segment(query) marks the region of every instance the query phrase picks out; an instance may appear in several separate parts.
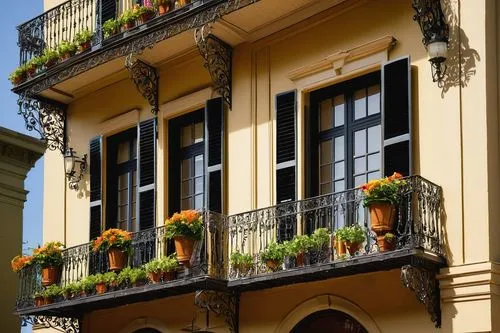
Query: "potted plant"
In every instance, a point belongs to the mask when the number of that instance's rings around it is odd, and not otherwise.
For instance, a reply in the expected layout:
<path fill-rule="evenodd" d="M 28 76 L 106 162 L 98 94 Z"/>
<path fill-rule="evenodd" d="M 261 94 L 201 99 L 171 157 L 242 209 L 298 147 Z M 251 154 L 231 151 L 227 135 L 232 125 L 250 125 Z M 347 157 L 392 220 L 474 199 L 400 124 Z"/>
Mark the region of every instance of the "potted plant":
<path fill-rule="evenodd" d="M 11 265 L 12 271 L 18 273 L 23 269 L 28 266 L 32 263 L 33 257 L 31 256 L 24 256 L 16 255 L 11 261 Z"/>
<path fill-rule="evenodd" d="M 33 296 L 34 301 L 34 305 L 37 307 L 43 306 L 44 304 L 44 302 L 43 291 L 37 291 L 39 292 L 35 292 Z"/>
<path fill-rule="evenodd" d="M 230 260 L 230 264 L 235 272 L 239 273 L 242 276 L 246 276 L 251 269 L 253 265 L 253 258 L 251 254 L 247 254 L 241 253 L 238 251 L 231 253 Z"/>
<path fill-rule="evenodd" d="M 94 276 L 95 289 L 97 293 L 98 294 L 102 294 L 107 292 L 108 288 L 108 286 L 112 284 L 116 280 L 117 276 L 116 273 L 112 272 L 108 272 L 103 274 L 99 273 L 95 275 Z"/>
<path fill-rule="evenodd" d="M 377 240 L 378 247 L 380 252 L 385 252 L 394 250 L 396 243 L 396 236 L 392 233 L 386 233 L 383 237 L 380 242 Z"/>
<path fill-rule="evenodd" d="M 31 59 L 26 63 L 26 72 L 27 78 L 33 78 L 36 74 L 37 69 L 38 65 L 38 61 L 37 58 L 39 57 L 35 57 Z"/>
<path fill-rule="evenodd" d="M 74 44 L 76 44 L 80 53 L 85 51 L 90 48 L 93 35 L 91 31 L 87 29 L 86 29 L 77 33 L 74 38 Z"/>
<path fill-rule="evenodd" d="M 59 59 L 60 61 L 64 61 L 68 59 L 76 53 L 78 46 L 75 44 L 71 42 L 63 40 L 58 46 Z"/>
<path fill-rule="evenodd" d="M 195 241 L 201 241 L 203 234 L 203 222 L 200 213 L 194 210 L 186 210 L 175 214 L 169 219 L 166 222 L 165 230 L 167 239 L 174 239 L 175 247 L 177 255 L 178 261 L 186 267 L 191 267 L 190 261 L 192 256 Z"/>
<path fill-rule="evenodd" d="M 154 0 L 154 6 L 157 8 L 159 15 L 163 15 L 169 12 L 172 8 L 172 4 L 171 0 Z"/>
<path fill-rule="evenodd" d="M 308 235 L 296 235 L 292 240 L 290 244 L 291 252 L 295 257 L 296 261 L 296 266 L 300 267 L 305 265 L 305 256 L 310 250 L 314 248 L 314 240 Z"/>
<path fill-rule="evenodd" d="M 94 275 L 90 275 L 84 278 L 80 281 L 81 287 L 82 292 L 87 296 L 92 295 L 94 292 L 96 284 L 95 276 Z"/>
<path fill-rule="evenodd" d="M 62 255 L 63 244 L 59 242 L 47 242 L 44 246 L 40 248 L 34 249 L 33 254 L 33 262 L 41 266 L 42 272 L 42 286 L 49 286 L 55 284 L 58 280 L 63 262 Z"/>
<path fill-rule="evenodd" d="M 146 271 L 142 268 L 133 268 L 129 271 L 128 275 L 130 283 L 135 287 L 141 286 L 147 283 L 147 275 Z"/>
<path fill-rule="evenodd" d="M 108 229 L 102 233 L 100 237 L 96 238 L 92 243 L 92 248 L 94 252 L 107 251 L 109 262 L 109 270 L 114 271 L 118 271 L 124 268 L 127 262 L 128 257 L 128 253 L 132 244 L 131 233 L 127 231 L 119 229 Z"/>
<path fill-rule="evenodd" d="M 27 70 L 26 66 L 24 65 L 22 65 L 18 67 L 9 75 L 9 80 L 10 80 L 12 84 L 16 86 L 22 83 L 26 80 L 27 76 L 26 72 Z"/>
<path fill-rule="evenodd" d="M 57 285 L 49 285 L 42 293 L 44 301 L 44 304 L 50 304 L 54 302 L 57 298 L 58 297 L 62 295 L 62 288 Z"/>
<path fill-rule="evenodd" d="M 145 23 L 152 19 L 154 15 L 154 11 L 153 7 L 147 6 L 145 6 L 135 5 L 133 10 L 138 20 L 141 24 Z"/>
<path fill-rule="evenodd" d="M 401 174 L 395 172 L 392 176 L 379 179 L 373 180 L 361 186 L 364 196 L 363 203 L 364 207 L 368 207 L 370 215 L 371 228 L 377 235 L 377 242 L 380 249 L 382 242 L 383 244 L 385 234 L 392 231 L 395 217 L 395 207 L 399 204 L 400 200 L 401 187 L 407 183 L 402 178 Z"/>
<path fill-rule="evenodd" d="M 120 20 L 110 19 L 103 24 L 102 29 L 105 38 L 108 38 L 115 35 L 119 32 L 121 24 Z"/>
<path fill-rule="evenodd" d="M 279 244 L 274 242 L 269 244 L 267 248 L 261 252 L 260 257 L 262 262 L 266 264 L 267 268 L 274 272 L 278 270 L 281 266 L 283 262 L 285 256 L 286 250 L 283 244 Z"/>
<path fill-rule="evenodd" d="M 178 264 L 176 253 L 159 258 L 153 260 L 147 263 L 143 267 L 147 274 L 150 281 L 157 284 L 161 280 L 170 281 L 175 279 L 176 271 Z"/>
<path fill-rule="evenodd" d="M 122 270 L 121 270 L 117 276 L 117 285 L 123 287 L 128 287 L 130 284 L 130 274 L 132 270 L 132 268 L 130 267 L 126 267 Z"/>
<path fill-rule="evenodd" d="M 154 283 L 158 283 L 161 280 L 163 272 L 161 266 L 161 258 L 157 258 L 143 265 L 144 269 L 146 272 L 150 281 Z"/>
<path fill-rule="evenodd" d="M 66 300 L 69 300 L 78 295 L 79 295 L 82 289 L 82 287 L 80 283 L 78 282 L 72 282 L 63 287 L 62 292 L 63 295 Z"/>
<path fill-rule="evenodd" d="M 136 13 L 136 12 L 132 9 L 123 12 L 120 17 L 119 20 L 121 23 L 122 31 L 125 31 L 134 28 L 138 17 Z"/>
<path fill-rule="evenodd" d="M 345 231 L 345 229 L 344 228 L 340 228 L 334 233 L 333 238 L 333 247 L 335 250 L 338 257 L 340 257 L 345 256 L 345 255 L 347 251 L 345 245 L 345 240 L 344 242 L 345 236 L 343 235 Z"/>
<path fill-rule="evenodd" d="M 175 2 L 175 6 L 176 10 L 177 8 L 181 8 L 191 3 L 191 0 L 176 0 Z"/>
<path fill-rule="evenodd" d="M 58 59 L 59 59 L 59 54 L 57 50 L 47 48 L 45 49 L 44 50 L 43 54 L 41 57 L 44 63 L 45 68 L 48 69 L 55 65 L 56 64 Z"/>
<path fill-rule="evenodd" d="M 328 260 L 329 247 L 331 243 L 331 238 L 329 230 L 326 228 L 318 228 L 310 236 L 312 244 L 312 248 L 310 250 L 310 260 L 312 264 L 320 262 L 324 262 Z"/>
<path fill-rule="evenodd" d="M 362 226 L 355 224 L 357 225 L 347 226 L 338 230 L 337 233 L 341 241 L 345 242 L 345 246 L 350 255 L 353 256 L 360 248 L 360 247 L 365 240 L 366 239 L 365 232 L 364 228 Z"/>

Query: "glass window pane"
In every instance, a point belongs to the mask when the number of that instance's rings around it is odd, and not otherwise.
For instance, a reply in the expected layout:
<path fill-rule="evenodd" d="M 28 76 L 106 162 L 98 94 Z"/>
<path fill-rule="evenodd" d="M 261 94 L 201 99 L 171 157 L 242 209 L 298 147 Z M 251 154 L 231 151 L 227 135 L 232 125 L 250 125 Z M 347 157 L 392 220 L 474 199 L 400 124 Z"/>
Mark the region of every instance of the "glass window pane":
<path fill-rule="evenodd" d="M 328 130 L 329 129 L 333 127 L 332 105 L 332 100 L 330 99 L 326 99 L 320 103 L 319 106 L 320 109 L 319 114 L 319 127 L 320 131 Z"/>
<path fill-rule="evenodd" d="M 366 183 L 366 176 L 364 173 L 363 175 L 357 176 L 355 178 L 355 187 L 361 186 L 362 185 Z"/>
<path fill-rule="evenodd" d="M 203 177 L 199 177 L 195 178 L 195 193 L 197 194 L 202 193 L 204 192 L 203 185 Z"/>
<path fill-rule="evenodd" d="M 119 191 L 118 201 L 118 205 L 128 204 L 128 189 L 124 189 Z"/>
<path fill-rule="evenodd" d="M 355 170 L 354 171 L 355 174 L 360 174 L 366 172 L 366 159 L 365 157 L 361 157 L 359 158 L 355 158 L 354 161 Z"/>
<path fill-rule="evenodd" d="M 119 164 L 127 161 L 130 159 L 129 156 L 129 150 L 130 144 L 127 140 L 126 142 L 122 142 L 118 144 L 117 151 L 117 164 Z"/>
<path fill-rule="evenodd" d="M 202 194 L 200 195 L 196 195 L 194 199 L 194 209 L 196 209 L 198 210 L 203 208 L 203 196 Z"/>
<path fill-rule="evenodd" d="M 330 164 L 326 164 L 328 165 L 321 166 L 320 169 L 320 183 L 325 183 L 331 181 L 332 177 L 332 165 Z"/>
<path fill-rule="evenodd" d="M 201 176 L 204 174 L 203 155 L 197 155 L 199 156 L 195 156 L 195 171 L 194 176 Z"/>
<path fill-rule="evenodd" d="M 378 179 L 381 178 L 380 171 L 375 171 L 377 172 L 372 172 L 368 174 L 368 180 Z"/>
<path fill-rule="evenodd" d="M 194 143 L 202 142 L 204 138 L 204 124 L 203 122 L 199 122 L 194 125 L 195 129 L 194 127 L 195 134 L 194 132 Z"/>
<path fill-rule="evenodd" d="M 344 125 L 344 99 L 344 95 L 338 95 L 340 96 L 335 96 L 334 101 L 335 122 L 335 127 Z"/>
<path fill-rule="evenodd" d="M 381 127 L 382 126 L 378 125 L 373 127 L 368 128 L 368 153 L 371 153 L 380 151 L 381 141 Z"/>
<path fill-rule="evenodd" d="M 354 136 L 355 156 L 365 155 L 366 153 L 366 130 L 362 129 L 364 130 L 356 131 Z"/>
<path fill-rule="evenodd" d="M 128 205 L 124 205 L 119 207 L 119 219 L 123 221 L 128 219 L 128 210 L 129 206 Z"/>
<path fill-rule="evenodd" d="M 192 177 L 192 170 L 191 163 L 191 159 L 186 159 L 182 161 L 181 180 L 187 179 Z"/>
<path fill-rule="evenodd" d="M 192 144 L 193 143 L 192 125 L 188 125 L 188 126 L 183 127 L 181 133 L 181 137 L 182 147 L 186 147 Z"/>
<path fill-rule="evenodd" d="M 345 150 L 344 143 L 344 136 L 340 136 L 335 138 L 335 161 L 342 161 L 344 158 L 344 148 Z"/>
<path fill-rule="evenodd" d="M 345 189 L 345 184 L 343 180 L 339 181 L 336 181 L 335 184 L 335 192 L 337 192 L 344 191 Z"/>
<path fill-rule="evenodd" d="M 132 150 L 131 153 L 131 159 L 135 159 L 137 156 L 137 140 L 138 139 L 134 138 L 132 144 L 130 148 Z"/>
<path fill-rule="evenodd" d="M 366 117 L 366 89 L 362 89 L 357 91 L 354 93 L 354 118 L 355 120 Z"/>
<path fill-rule="evenodd" d="M 368 115 L 372 115 L 375 114 L 380 113 L 380 85 L 376 85 L 368 88 Z"/>
<path fill-rule="evenodd" d="M 118 228 L 123 230 L 127 230 L 128 228 L 127 221 L 123 221 L 119 223 Z"/>
<path fill-rule="evenodd" d="M 381 166 L 380 153 L 375 153 L 377 154 L 369 155 L 368 158 L 368 170 L 371 171 L 376 170 L 380 170 Z"/>
<path fill-rule="evenodd" d="M 327 140 L 329 141 L 324 141 L 320 143 L 320 164 L 322 165 L 327 164 L 332 162 L 332 140 Z"/>
<path fill-rule="evenodd" d="M 320 189 L 320 194 L 327 194 L 332 193 L 332 183 L 327 183 L 325 184 L 321 184 Z"/>
<path fill-rule="evenodd" d="M 134 217 L 134 219 L 131 219 L 131 230 L 128 231 L 134 232 L 138 232 L 139 230 L 137 223 L 137 221 Z"/>
<path fill-rule="evenodd" d="M 184 210 L 192 209 L 193 207 L 193 203 L 192 205 L 193 198 L 191 197 L 189 198 L 183 199 L 181 203 L 181 209 Z"/>
<path fill-rule="evenodd" d="M 344 163 L 344 162 L 337 162 L 339 163 L 335 163 L 334 179 L 336 180 L 345 178 L 344 177 L 345 168 Z"/>
<path fill-rule="evenodd" d="M 183 198 L 189 196 L 193 194 L 193 190 L 192 185 L 193 187 L 193 182 L 192 180 L 188 180 L 186 181 L 182 181 L 181 190 L 181 195 Z"/>

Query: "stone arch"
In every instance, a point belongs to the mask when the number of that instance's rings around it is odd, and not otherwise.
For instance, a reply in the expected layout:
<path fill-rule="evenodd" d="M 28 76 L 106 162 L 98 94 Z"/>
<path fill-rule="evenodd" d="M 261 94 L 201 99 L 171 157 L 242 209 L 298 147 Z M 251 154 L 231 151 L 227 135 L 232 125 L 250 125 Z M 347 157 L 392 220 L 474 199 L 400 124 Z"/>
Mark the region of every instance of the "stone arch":
<path fill-rule="evenodd" d="M 119 333 L 152 333 L 156 331 L 160 333 L 171 333 L 174 331 L 169 329 L 165 323 L 158 319 L 150 317 L 142 317 L 134 320 L 125 326 Z M 145 329 L 152 330 L 149 332 Z"/>
<path fill-rule="evenodd" d="M 316 312 L 330 309 L 346 313 L 357 321 L 370 333 L 381 333 L 380 329 L 370 315 L 358 306 L 358 305 L 338 296 L 326 294 L 322 295 L 316 296 L 303 302 L 297 306 L 284 318 L 275 331 L 275 333 L 289 333 L 297 324 L 310 315 Z"/>

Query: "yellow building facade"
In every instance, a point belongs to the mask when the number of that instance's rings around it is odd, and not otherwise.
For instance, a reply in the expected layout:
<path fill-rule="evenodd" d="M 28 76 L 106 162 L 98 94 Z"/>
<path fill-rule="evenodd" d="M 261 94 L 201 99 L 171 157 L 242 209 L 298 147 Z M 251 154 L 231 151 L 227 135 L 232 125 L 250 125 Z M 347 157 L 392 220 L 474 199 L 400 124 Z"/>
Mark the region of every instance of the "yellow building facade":
<path fill-rule="evenodd" d="M 500 30 L 500 6 L 493 0 L 412 1 L 408 0 L 338 0 L 248 1 L 195 1 L 183 7 L 179 1 L 170 12 L 111 37 L 103 37 L 99 29 L 106 15 L 105 1 L 95 3 L 84 16 L 95 36 L 90 49 L 41 72 L 14 89 L 23 102 L 36 101 L 39 114 L 58 114 L 61 131 L 41 129 L 52 148 L 45 153 L 43 240 L 59 240 L 67 246 L 60 282 L 62 286 L 96 272 L 96 262 L 86 244 L 106 229 L 116 227 L 139 233 L 129 263 L 136 266 L 156 256 L 174 251 L 162 235 L 164 221 L 180 209 L 206 209 L 221 214 L 204 214 L 205 234 L 192 268 L 180 268 L 177 281 L 111 291 L 34 307 L 26 294 L 17 312 L 43 327 L 56 326 L 71 330 L 55 317 L 79 323 L 80 332 L 261 332 L 500 332 L 499 260 L 500 254 L 498 215 L 499 121 L 498 117 Z M 328 257 L 300 268 L 286 261 L 275 271 L 267 271 L 260 259 L 267 246 L 325 227 L 331 232 L 351 223 L 365 226 L 365 240 L 355 255 L 342 255 L 329 243 Z M 367 181 L 397 172 L 410 177 L 396 213 L 396 250 L 382 253 L 356 187 Z M 420 26 L 413 17 L 424 9 L 423 21 L 439 11 L 448 27 L 446 73 L 435 83 Z M 59 14 L 61 22 L 83 22 L 66 7 L 80 2 L 45 1 L 45 31 L 39 36 L 45 43 L 60 42 L 64 33 L 46 24 Z M 89 164 L 74 188 L 65 173 L 64 151 L 70 147 Z M 253 268 L 247 273 L 236 270 L 228 258 L 237 251 L 251 256 Z M 111 8 L 115 16 L 133 5 L 125 0 Z M 27 59 L 35 56 L 21 46 Z"/>

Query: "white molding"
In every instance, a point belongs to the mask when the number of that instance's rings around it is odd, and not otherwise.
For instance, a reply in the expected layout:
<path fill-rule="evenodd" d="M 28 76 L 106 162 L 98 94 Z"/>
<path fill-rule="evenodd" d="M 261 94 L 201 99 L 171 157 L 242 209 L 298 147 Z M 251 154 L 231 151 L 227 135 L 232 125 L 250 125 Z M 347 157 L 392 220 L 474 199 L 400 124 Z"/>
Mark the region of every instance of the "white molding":
<path fill-rule="evenodd" d="M 131 127 L 135 126 L 139 123 L 140 119 L 140 113 L 138 109 L 134 109 L 132 110 L 117 116 L 111 118 L 102 122 L 98 125 L 99 133 L 103 135 L 108 136 L 122 131 Z"/>
<path fill-rule="evenodd" d="M 161 119 L 167 119 L 172 118 L 181 114 L 197 110 L 204 107 L 207 100 L 215 97 L 213 87 L 208 87 L 203 89 L 181 97 L 174 100 L 168 102 L 160 106 L 159 117 Z"/>

